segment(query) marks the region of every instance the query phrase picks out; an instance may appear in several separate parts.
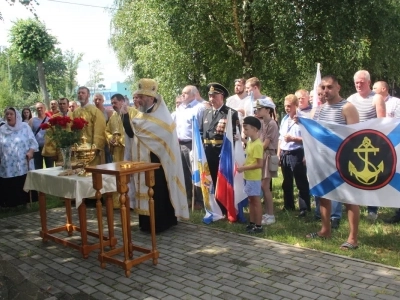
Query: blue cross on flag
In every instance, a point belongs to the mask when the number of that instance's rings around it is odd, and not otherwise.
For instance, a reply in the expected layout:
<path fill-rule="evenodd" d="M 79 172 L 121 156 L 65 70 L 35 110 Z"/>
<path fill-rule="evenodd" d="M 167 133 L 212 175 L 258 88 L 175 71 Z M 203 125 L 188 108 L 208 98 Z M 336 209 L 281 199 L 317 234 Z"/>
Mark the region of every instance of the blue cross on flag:
<path fill-rule="evenodd" d="M 342 125 L 307 119 L 299 118 L 305 153 L 307 169 L 311 193 L 315 196 L 351 204 L 387 207 L 400 207 L 400 162 L 397 157 L 400 153 L 400 120 L 388 118 L 373 119 L 365 122 L 349 125 Z"/>

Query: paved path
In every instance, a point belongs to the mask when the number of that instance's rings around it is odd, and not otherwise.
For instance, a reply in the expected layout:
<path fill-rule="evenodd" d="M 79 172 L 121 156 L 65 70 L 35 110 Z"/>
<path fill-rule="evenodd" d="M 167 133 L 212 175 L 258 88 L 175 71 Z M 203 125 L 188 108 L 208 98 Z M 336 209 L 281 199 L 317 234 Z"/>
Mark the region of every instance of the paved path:
<path fill-rule="evenodd" d="M 105 269 L 101 269 L 97 260 L 97 251 L 92 252 L 86 261 L 76 250 L 51 242 L 43 243 L 38 235 L 40 225 L 38 212 L 0 220 L 0 280 L 0 299 L 182 299 L 217 299 L 260 299 L 400 299 L 400 270 L 329 254 L 282 244 L 249 236 L 235 234 L 214 230 L 206 227 L 182 223 L 157 237 L 160 254 L 159 264 L 155 267 L 150 260 L 133 268 L 130 278 L 125 278 L 123 269 L 108 263 Z M 58 208 L 48 212 L 50 226 L 63 223 L 65 216 L 64 209 Z M 139 244 L 149 246 L 149 235 L 138 232 L 136 219 L 132 219 L 134 230 L 133 240 Z M 89 228 L 96 229 L 95 209 L 88 209 Z M 5 282 L 11 290 L 1 292 Z M 120 230 L 116 232 L 120 241 Z"/>

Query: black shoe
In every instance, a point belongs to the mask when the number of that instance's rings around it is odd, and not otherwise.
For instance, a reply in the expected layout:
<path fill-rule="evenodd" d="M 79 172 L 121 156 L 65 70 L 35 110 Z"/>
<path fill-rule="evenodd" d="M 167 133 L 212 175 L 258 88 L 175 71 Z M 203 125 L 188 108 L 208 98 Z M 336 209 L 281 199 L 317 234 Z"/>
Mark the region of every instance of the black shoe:
<path fill-rule="evenodd" d="M 302 212 L 301 210 L 298 216 L 296 217 L 301 218 L 302 218 L 306 217 L 307 213 L 306 210 L 302 210 Z"/>
<path fill-rule="evenodd" d="M 393 224 L 400 223 L 400 216 L 394 215 L 396 216 L 394 216 L 389 219 L 383 220 L 384 223 L 389 224 Z"/>
<path fill-rule="evenodd" d="M 262 233 L 263 231 L 263 227 L 254 226 L 253 228 L 252 226 L 252 229 L 247 230 L 247 233 L 252 234 Z"/>
<path fill-rule="evenodd" d="M 248 224 L 245 229 L 247 230 L 245 231 L 248 231 L 252 229 L 254 226 L 255 228 L 255 224 Z"/>
<path fill-rule="evenodd" d="M 331 219 L 331 229 L 338 229 L 340 225 L 340 219 Z"/>

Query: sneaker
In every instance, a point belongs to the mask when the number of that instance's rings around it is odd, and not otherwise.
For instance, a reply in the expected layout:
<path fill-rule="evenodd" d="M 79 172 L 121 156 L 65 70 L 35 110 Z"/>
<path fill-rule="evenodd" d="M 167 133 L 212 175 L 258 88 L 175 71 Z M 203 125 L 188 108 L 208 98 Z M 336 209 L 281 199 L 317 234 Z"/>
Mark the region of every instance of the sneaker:
<path fill-rule="evenodd" d="M 367 216 L 367 218 L 368 220 L 373 222 L 376 221 L 377 217 L 377 214 L 373 212 L 369 212 Z"/>
<path fill-rule="evenodd" d="M 273 215 L 267 215 L 265 218 L 263 214 L 263 216 L 261 224 L 264 225 L 270 225 L 275 223 L 276 221 L 275 216 Z"/>
<path fill-rule="evenodd" d="M 297 217 L 299 218 L 303 218 L 307 216 L 307 211 L 306 210 L 302 210 L 302 212 L 301 210 Z"/>
<path fill-rule="evenodd" d="M 247 230 L 247 233 L 252 234 L 262 233 L 263 232 L 263 228 L 262 226 L 260 227 L 255 226 L 251 229 Z"/>
<path fill-rule="evenodd" d="M 255 224 L 248 224 L 245 229 L 247 230 L 245 231 L 251 230 L 254 226 L 255 228 Z"/>

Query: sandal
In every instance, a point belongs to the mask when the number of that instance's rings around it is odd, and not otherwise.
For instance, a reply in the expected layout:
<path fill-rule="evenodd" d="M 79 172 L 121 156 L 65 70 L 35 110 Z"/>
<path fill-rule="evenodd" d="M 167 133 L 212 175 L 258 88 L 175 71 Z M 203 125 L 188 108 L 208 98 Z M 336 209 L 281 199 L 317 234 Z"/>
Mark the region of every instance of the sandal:
<path fill-rule="evenodd" d="M 322 236 L 321 236 L 316 232 L 312 232 L 314 233 L 308 233 L 310 234 L 306 235 L 306 239 L 326 239 L 326 237 Z"/>
<path fill-rule="evenodd" d="M 346 241 L 346 242 L 343 243 L 340 247 L 341 250 L 345 250 L 346 251 L 351 250 L 355 250 L 359 247 L 356 245 L 354 245 Z"/>

